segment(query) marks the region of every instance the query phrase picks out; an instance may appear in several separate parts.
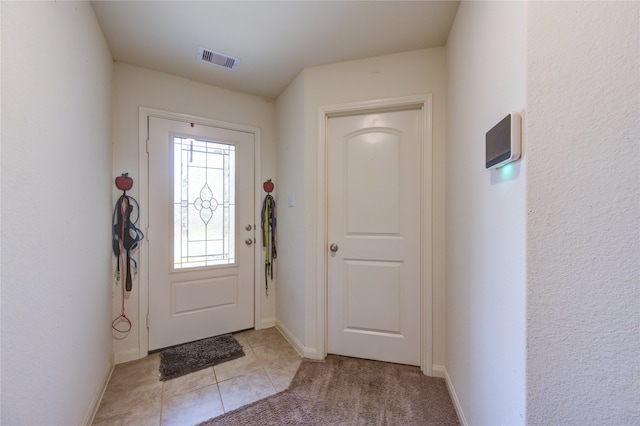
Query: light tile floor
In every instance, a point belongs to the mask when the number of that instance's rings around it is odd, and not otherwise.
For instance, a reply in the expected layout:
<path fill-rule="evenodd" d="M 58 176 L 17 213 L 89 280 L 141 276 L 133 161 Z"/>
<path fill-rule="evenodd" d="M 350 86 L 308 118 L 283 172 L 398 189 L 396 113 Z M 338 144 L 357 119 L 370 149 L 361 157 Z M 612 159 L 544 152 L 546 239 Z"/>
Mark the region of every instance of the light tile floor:
<path fill-rule="evenodd" d="M 302 360 L 298 354 L 275 328 L 260 330 L 248 330 L 234 335 L 243 347 L 246 356 L 165 382 L 159 381 L 159 353 L 153 354 L 143 359 L 116 365 L 92 425 L 193 425 L 281 391 L 288 387 Z"/>

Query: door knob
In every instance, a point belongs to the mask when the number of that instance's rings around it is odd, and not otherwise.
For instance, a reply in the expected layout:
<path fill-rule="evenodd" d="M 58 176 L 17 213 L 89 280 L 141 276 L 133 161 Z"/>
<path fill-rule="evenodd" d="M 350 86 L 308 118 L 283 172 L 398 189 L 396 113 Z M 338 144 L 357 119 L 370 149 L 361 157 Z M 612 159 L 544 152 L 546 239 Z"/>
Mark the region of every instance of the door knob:
<path fill-rule="evenodd" d="M 330 251 L 335 253 L 336 252 L 338 251 L 338 245 L 334 243 L 332 243 L 329 248 L 330 248 Z"/>
<path fill-rule="evenodd" d="M 253 239 L 252 238 L 249 238 L 245 239 L 245 244 L 247 245 L 251 245 L 253 243 Z"/>

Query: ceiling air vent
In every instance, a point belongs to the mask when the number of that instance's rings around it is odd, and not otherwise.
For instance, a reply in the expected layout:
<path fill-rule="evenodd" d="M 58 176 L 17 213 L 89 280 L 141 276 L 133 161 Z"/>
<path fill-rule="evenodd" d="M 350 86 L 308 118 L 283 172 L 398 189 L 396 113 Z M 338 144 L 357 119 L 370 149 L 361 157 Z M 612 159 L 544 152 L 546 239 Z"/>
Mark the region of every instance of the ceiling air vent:
<path fill-rule="evenodd" d="M 236 69 L 240 61 L 239 59 L 199 46 L 198 49 L 198 59 L 201 61 L 210 63 L 230 69 Z"/>

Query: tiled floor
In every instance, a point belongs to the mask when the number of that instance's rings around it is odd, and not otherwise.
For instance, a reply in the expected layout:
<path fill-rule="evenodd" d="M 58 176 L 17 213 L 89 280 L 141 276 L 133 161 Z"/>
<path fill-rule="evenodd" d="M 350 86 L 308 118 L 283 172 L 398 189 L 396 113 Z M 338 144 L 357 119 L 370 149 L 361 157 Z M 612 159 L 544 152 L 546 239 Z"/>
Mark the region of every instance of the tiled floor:
<path fill-rule="evenodd" d="M 301 362 L 301 357 L 275 328 L 261 330 L 248 330 L 234 335 L 243 347 L 246 356 L 198 372 L 163 382 L 159 380 L 159 354 L 154 354 L 140 360 L 116 365 L 95 418 L 92 425 L 192 425 L 219 415 L 287 388 Z"/>

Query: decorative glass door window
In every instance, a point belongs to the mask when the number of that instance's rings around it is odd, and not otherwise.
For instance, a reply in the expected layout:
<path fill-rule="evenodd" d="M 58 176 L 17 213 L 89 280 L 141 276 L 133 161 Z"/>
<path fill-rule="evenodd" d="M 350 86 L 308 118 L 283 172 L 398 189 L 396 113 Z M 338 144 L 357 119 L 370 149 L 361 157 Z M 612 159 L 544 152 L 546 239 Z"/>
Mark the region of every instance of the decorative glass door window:
<path fill-rule="evenodd" d="M 173 264 L 174 270 L 188 268 L 235 264 L 236 259 L 235 250 L 235 183 L 236 149 L 235 145 L 183 137 L 173 136 L 174 168 L 173 172 L 174 180 L 173 196 L 174 200 Z"/>

